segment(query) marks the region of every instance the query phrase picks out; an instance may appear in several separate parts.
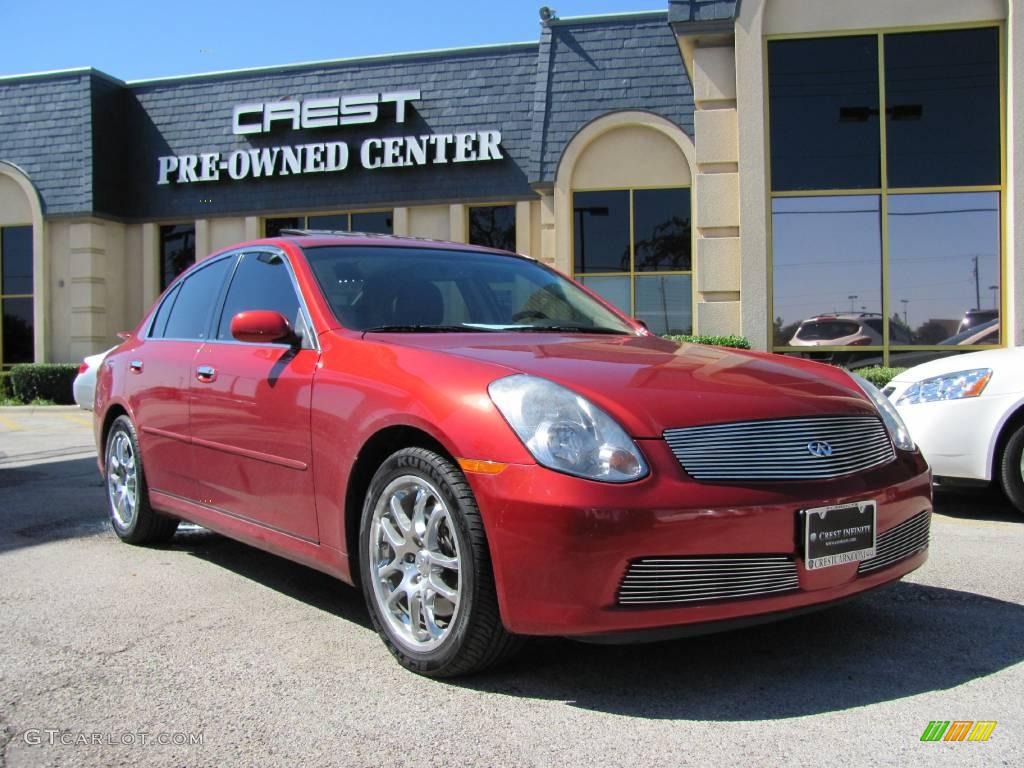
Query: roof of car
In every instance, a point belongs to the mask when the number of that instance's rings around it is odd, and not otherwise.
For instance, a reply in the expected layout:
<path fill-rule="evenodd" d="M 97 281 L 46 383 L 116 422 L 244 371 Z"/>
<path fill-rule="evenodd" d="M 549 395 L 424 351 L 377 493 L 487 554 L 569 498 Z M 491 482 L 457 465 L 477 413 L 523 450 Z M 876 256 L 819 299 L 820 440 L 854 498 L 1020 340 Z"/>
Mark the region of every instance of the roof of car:
<path fill-rule="evenodd" d="M 315 247 L 336 245 L 355 246 L 368 245 L 372 246 L 421 247 L 430 246 L 439 247 L 449 250 L 460 250 L 491 253 L 506 256 L 515 256 L 533 261 L 537 260 L 530 256 L 480 245 L 453 242 L 420 237 L 334 230 L 298 229 L 282 229 L 276 237 L 266 238 L 270 240 L 286 240 L 300 247 Z"/>
<path fill-rule="evenodd" d="M 814 316 L 803 321 L 804 322 L 814 322 L 824 320 L 857 320 L 865 318 L 874 318 L 881 317 L 880 313 L 865 312 L 855 313 L 828 313 Z"/>

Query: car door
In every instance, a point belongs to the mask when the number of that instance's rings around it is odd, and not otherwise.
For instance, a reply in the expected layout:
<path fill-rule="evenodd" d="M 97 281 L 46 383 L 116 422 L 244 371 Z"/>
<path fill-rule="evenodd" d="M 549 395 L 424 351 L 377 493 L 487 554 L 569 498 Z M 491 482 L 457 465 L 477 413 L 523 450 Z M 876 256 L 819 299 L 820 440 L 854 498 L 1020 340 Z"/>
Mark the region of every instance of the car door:
<path fill-rule="evenodd" d="M 229 257 L 214 260 L 190 272 L 165 295 L 142 339 L 128 358 L 128 369 L 125 379 L 125 393 L 135 421 L 149 489 L 191 500 L 196 498 L 189 420 L 190 373 L 195 356 L 205 340 L 212 317 L 234 259 Z"/>
<path fill-rule="evenodd" d="M 191 377 L 191 430 L 200 502 L 225 512 L 310 541 L 318 541 L 314 496 L 310 426 L 312 382 L 320 355 L 286 255 L 276 250 L 255 250 L 244 253 L 235 270 L 210 336 L 193 361 Z M 235 341 L 230 332 L 231 319 L 240 311 L 273 310 L 285 316 L 301 336 L 301 343 L 259 343 Z"/>

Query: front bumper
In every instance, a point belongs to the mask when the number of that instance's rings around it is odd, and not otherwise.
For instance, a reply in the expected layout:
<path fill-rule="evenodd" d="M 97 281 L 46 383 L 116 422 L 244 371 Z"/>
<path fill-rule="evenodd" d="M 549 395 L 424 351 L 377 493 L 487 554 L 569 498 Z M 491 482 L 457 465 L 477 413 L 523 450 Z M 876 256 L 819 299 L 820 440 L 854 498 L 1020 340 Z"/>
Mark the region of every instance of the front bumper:
<path fill-rule="evenodd" d="M 931 510 L 931 481 L 927 466 L 919 454 L 905 454 L 883 467 L 831 481 L 730 484 L 697 483 L 688 478 L 662 440 L 639 441 L 652 473 L 641 481 L 623 485 L 604 484 L 566 476 L 535 465 L 511 465 L 498 475 L 469 475 L 488 535 L 503 622 L 510 631 L 528 635 L 602 636 L 728 621 L 828 604 L 891 582 L 924 564 L 926 549 L 874 572 L 858 574 L 858 562 L 812 571 L 805 569 L 798 542 L 798 510 L 873 498 L 878 503 L 877 528 L 879 535 L 921 512 Z M 625 606 L 618 603 L 619 587 L 631 561 L 643 558 L 712 555 L 790 555 L 795 561 L 799 584 L 793 591 L 773 595 L 662 606 Z"/>

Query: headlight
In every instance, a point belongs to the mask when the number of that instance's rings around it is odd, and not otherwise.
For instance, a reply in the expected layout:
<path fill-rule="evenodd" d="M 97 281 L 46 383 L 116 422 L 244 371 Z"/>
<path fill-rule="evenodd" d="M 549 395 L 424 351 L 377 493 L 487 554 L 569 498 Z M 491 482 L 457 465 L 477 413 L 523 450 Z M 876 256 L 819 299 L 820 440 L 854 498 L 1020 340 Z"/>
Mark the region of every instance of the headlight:
<path fill-rule="evenodd" d="M 637 446 L 614 420 L 585 398 L 547 379 L 525 375 L 513 375 L 492 382 L 488 389 L 491 399 L 539 464 L 558 471 L 594 480 L 619 483 L 632 481 L 646 476 L 648 468 Z"/>
<path fill-rule="evenodd" d="M 992 376 L 992 369 L 983 368 L 956 372 L 922 380 L 911 385 L 898 400 L 896 404 L 913 404 L 976 397 L 982 393 Z"/>
<path fill-rule="evenodd" d="M 906 451 L 914 451 L 915 445 L 901 417 L 889 399 L 885 396 L 872 384 L 856 374 L 851 374 L 851 376 L 875 405 L 886 427 L 895 446 L 900 449 Z"/>

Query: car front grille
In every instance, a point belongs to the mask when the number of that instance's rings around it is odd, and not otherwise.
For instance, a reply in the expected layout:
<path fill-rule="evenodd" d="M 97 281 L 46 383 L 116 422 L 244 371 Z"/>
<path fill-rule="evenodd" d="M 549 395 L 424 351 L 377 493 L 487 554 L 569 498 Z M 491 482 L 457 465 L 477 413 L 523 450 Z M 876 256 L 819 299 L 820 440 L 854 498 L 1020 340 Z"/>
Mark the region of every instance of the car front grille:
<path fill-rule="evenodd" d="M 694 479 L 704 481 L 781 481 L 829 479 L 862 471 L 888 463 L 896 457 L 885 425 L 876 416 L 835 416 L 732 423 L 665 430 L 664 438 L 682 467 Z M 811 446 L 819 449 L 816 455 Z"/>
<path fill-rule="evenodd" d="M 797 566 L 792 558 L 784 555 L 764 556 L 748 556 L 738 555 L 707 557 L 665 557 L 640 559 L 630 564 L 619 588 L 617 601 L 621 605 L 662 605 L 754 597 L 798 590 Z"/>
<path fill-rule="evenodd" d="M 930 528 L 930 512 L 925 510 L 889 530 L 878 535 L 876 546 L 876 556 L 861 562 L 858 568 L 858 574 L 868 573 L 889 566 L 926 548 L 929 542 Z"/>

